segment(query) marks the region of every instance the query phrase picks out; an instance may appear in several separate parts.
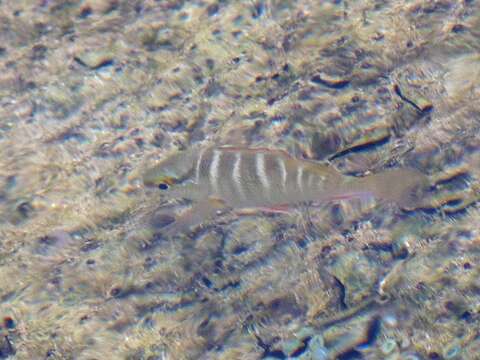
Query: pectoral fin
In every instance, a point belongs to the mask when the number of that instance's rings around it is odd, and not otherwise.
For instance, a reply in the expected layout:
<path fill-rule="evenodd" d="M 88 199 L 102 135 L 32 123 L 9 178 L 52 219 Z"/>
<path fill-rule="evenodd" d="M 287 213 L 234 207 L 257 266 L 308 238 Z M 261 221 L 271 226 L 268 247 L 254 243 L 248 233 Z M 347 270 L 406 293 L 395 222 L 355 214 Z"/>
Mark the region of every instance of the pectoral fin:
<path fill-rule="evenodd" d="M 201 224 L 217 213 L 217 211 L 225 209 L 226 207 L 225 203 L 221 200 L 216 198 L 208 198 L 193 204 L 192 207 L 179 214 L 173 221 L 160 230 L 164 235 L 171 236 L 180 233 L 187 232 L 192 229 L 192 228 Z"/>

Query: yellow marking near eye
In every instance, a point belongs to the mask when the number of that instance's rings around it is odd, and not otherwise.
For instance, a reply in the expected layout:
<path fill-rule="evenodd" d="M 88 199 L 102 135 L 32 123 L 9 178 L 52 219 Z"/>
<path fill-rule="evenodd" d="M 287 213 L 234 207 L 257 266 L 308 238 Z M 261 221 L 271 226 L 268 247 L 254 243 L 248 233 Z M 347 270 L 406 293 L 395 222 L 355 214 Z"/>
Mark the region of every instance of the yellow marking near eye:
<path fill-rule="evenodd" d="M 164 183 L 169 185 L 173 185 L 174 183 L 174 179 L 170 177 L 164 177 L 160 179 L 159 183 Z"/>

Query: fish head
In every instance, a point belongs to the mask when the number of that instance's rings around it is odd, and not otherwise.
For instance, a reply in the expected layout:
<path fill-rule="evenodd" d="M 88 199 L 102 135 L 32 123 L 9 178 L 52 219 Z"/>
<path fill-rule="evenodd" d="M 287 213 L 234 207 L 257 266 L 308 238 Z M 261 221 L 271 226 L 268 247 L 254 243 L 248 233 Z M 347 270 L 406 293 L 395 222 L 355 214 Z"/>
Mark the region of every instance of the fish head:
<path fill-rule="evenodd" d="M 180 187 L 186 183 L 191 179 L 194 170 L 195 152 L 189 150 L 185 150 L 166 157 L 162 159 L 155 165 L 147 169 L 143 176 L 143 182 L 145 186 L 152 188 L 154 187 L 159 189 L 166 193 L 171 192 L 176 188 Z"/>

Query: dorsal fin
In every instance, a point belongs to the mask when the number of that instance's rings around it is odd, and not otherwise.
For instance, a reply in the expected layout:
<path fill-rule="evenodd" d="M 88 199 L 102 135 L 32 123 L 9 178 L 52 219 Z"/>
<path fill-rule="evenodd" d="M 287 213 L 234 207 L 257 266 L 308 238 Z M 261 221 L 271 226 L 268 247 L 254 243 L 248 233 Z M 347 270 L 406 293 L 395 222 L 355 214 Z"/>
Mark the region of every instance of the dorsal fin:
<path fill-rule="evenodd" d="M 223 145 L 218 147 L 220 149 L 226 151 L 239 151 L 252 153 L 261 152 L 272 154 L 275 154 L 289 158 L 293 157 L 286 151 L 282 149 L 276 149 L 265 147 L 249 147 L 237 146 Z"/>

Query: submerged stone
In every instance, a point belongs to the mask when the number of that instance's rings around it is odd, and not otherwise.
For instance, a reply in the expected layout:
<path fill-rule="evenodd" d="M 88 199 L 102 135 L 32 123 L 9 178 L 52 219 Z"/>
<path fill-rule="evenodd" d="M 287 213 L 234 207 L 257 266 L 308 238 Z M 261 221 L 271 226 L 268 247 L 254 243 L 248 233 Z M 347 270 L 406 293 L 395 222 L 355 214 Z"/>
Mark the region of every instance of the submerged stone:
<path fill-rule="evenodd" d="M 346 306 L 350 307 L 357 304 L 371 293 L 376 281 L 377 276 L 374 265 L 370 263 L 368 259 L 361 253 L 357 252 L 350 252 L 338 258 L 329 272 L 342 284 L 345 289 L 345 296 L 344 301 Z"/>
<path fill-rule="evenodd" d="M 384 355 L 388 355 L 395 351 L 398 347 L 398 346 L 395 340 L 391 339 L 386 339 L 381 345 L 381 350 Z"/>
<path fill-rule="evenodd" d="M 432 110 L 433 106 L 432 102 L 423 95 L 422 95 L 420 91 L 415 89 L 411 86 L 395 84 L 394 89 L 398 96 L 421 112 L 428 112 Z"/>
<path fill-rule="evenodd" d="M 318 131 L 313 134 L 312 140 L 312 145 L 311 147 L 316 159 L 322 160 L 339 151 L 342 144 L 342 141 L 338 133 L 331 131 Z"/>
<path fill-rule="evenodd" d="M 310 79 L 313 83 L 323 85 L 327 87 L 337 89 L 341 89 L 347 86 L 350 82 L 349 80 L 339 76 L 331 75 L 322 72 L 322 73 L 317 74 L 315 75 Z"/>
<path fill-rule="evenodd" d="M 0 339 L 0 359 L 6 359 L 16 354 L 16 351 L 8 336 L 1 336 Z"/>
<path fill-rule="evenodd" d="M 106 66 L 113 64 L 114 60 L 114 55 L 111 50 L 103 49 L 93 49 L 87 50 L 82 51 L 75 55 L 74 59 L 80 64 L 89 68 L 93 70 Z"/>

